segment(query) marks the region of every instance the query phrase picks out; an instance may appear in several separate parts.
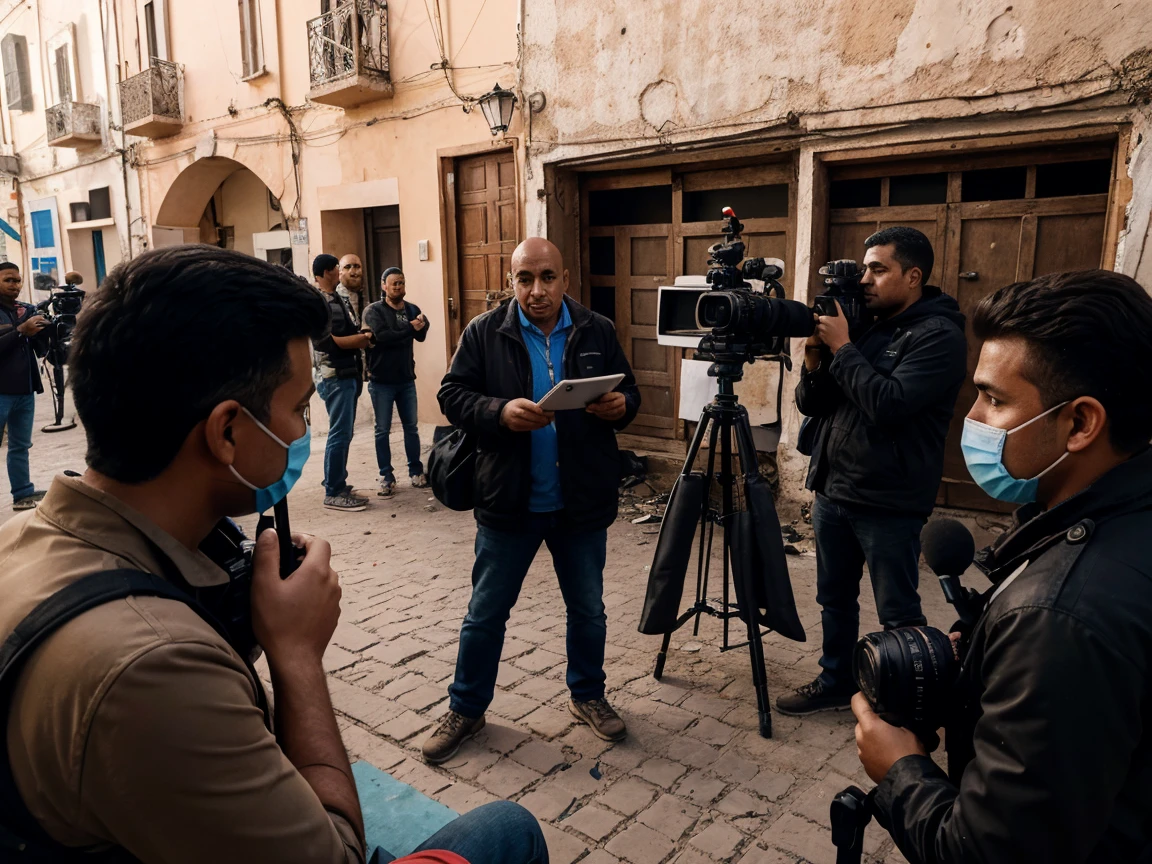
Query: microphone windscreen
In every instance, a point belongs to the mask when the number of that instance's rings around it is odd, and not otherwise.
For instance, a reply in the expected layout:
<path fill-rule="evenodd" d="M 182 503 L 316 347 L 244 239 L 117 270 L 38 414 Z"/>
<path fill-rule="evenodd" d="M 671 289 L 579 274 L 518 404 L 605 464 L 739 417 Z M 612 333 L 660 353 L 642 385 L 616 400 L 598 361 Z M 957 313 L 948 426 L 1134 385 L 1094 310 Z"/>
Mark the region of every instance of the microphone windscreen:
<path fill-rule="evenodd" d="M 930 569 L 938 576 L 958 576 L 964 573 L 971 564 L 975 555 L 975 542 L 969 530 L 961 523 L 953 519 L 940 519 L 927 522 L 921 534 L 921 542 L 924 559 Z"/>
<path fill-rule="evenodd" d="M 65 282 L 68 284 L 76 285 L 84 283 L 83 276 L 79 273 L 75 271 L 68 271 L 65 275 Z"/>

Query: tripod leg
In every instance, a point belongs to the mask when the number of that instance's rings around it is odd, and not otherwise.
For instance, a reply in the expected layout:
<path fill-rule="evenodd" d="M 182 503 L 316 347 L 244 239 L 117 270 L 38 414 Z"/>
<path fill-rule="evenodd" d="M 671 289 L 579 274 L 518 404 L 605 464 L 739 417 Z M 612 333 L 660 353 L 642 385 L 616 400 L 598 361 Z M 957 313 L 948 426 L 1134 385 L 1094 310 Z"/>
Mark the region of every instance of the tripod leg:
<path fill-rule="evenodd" d="M 765 738 L 772 738 L 772 721 L 762 640 L 758 619 L 758 608 L 754 591 L 748 596 L 750 586 L 736 580 L 737 601 L 746 616 L 752 677 L 757 698 L 760 735 Z M 733 422 L 737 449 L 743 471 L 756 470 L 756 459 L 747 412 L 741 405 Z M 731 477 L 732 482 L 724 488 L 729 500 L 725 507 L 728 513 L 733 513 L 732 499 L 735 477 Z M 723 458 L 731 472 L 732 455 L 730 446 L 725 448 Z M 726 545 L 728 537 L 726 530 Z"/>
<path fill-rule="evenodd" d="M 708 453 L 700 527 L 700 539 L 698 561 L 697 606 L 707 601 L 708 578 L 710 571 L 711 555 L 715 526 L 715 521 L 709 518 L 711 507 L 711 495 L 718 437 L 721 423 L 706 407 L 701 422 L 706 422 L 706 418 L 711 418 Z M 700 615 L 699 611 L 694 620 L 693 635 L 697 637 L 699 633 Z"/>
<path fill-rule="evenodd" d="M 59 363 L 54 363 L 53 373 L 55 385 L 54 390 L 54 401 L 55 421 L 57 425 L 63 424 L 64 408 L 64 391 L 65 383 L 64 378 L 65 374 L 63 365 Z"/>
<path fill-rule="evenodd" d="M 671 632 L 666 632 L 663 637 L 661 647 L 657 655 L 653 675 L 654 680 L 661 680 L 663 673 L 666 661 L 671 638 Z"/>

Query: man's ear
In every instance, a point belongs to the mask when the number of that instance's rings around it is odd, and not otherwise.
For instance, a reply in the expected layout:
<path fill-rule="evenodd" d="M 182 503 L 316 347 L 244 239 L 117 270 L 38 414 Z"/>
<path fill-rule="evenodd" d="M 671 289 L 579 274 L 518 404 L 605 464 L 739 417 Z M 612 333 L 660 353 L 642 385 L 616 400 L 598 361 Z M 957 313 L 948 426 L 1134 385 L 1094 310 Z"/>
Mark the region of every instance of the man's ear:
<path fill-rule="evenodd" d="M 228 400 L 218 404 L 204 421 L 204 432 L 205 444 L 214 457 L 223 464 L 230 465 L 234 463 L 236 451 L 237 436 L 235 428 L 237 420 L 242 412 L 239 403 L 234 400 Z"/>
<path fill-rule="evenodd" d="M 563 280 L 564 292 L 567 293 L 569 289 L 570 281 L 570 274 L 568 269 L 563 270 Z"/>
<path fill-rule="evenodd" d="M 1086 449 L 1103 436 L 1108 436 L 1108 420 L 1105 408 L 1095 397 L 1084 396 L 1076 399 L 1069 405 L 1072 427 L 1067 444 L 1067 452 L 1079 452 Z"/>

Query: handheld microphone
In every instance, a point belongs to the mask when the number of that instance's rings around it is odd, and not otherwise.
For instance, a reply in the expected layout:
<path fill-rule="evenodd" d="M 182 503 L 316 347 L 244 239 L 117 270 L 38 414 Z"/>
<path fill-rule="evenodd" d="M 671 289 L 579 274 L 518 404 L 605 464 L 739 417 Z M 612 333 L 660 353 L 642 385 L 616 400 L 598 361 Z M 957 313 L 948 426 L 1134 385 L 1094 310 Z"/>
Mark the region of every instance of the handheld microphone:
<path fill-rule="evenodd" d="M 925 562 L 937 577 L 947 600 L 955 608 L 963 622 L 970 623 L 974 620 L 972 602 L 960 583 L 960 577 L 972 563 L 975 555 L 975 542 L 969 530 L 961 523 L 953 519 L 939 519 L 927 523 L 921 534 L 921 544 Z"/>

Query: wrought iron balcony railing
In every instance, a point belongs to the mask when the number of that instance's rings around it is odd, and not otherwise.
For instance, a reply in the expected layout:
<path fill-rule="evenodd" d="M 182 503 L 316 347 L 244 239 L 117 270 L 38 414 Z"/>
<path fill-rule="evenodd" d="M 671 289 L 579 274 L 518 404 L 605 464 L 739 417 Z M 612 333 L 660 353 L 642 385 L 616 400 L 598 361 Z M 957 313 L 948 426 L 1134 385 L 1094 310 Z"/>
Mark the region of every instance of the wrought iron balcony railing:
<path fill-rule="evenodd" d="M 311 90 L 309 94 L 313 101 L 347 107 L 390 96 L 392 92 L 389 74 L 387 0 L 344 0 L 327 13 L 308 21 L 309 62 Z"/>
<path fill-rule="evenodd" d="M 101 109 L 99 105 L 68 101 L 46 109 L 47 140 L 50 146 L 76 147 L 101 141 Z"/>
<path fill-rule="evenodd" d="M 173 134 L 183 125 L 182 76 L 178 64 L 152 57 L 150 68 L 119 83 L 121 108 L 125 132 L 146 137 L 162 137 Z"/>

